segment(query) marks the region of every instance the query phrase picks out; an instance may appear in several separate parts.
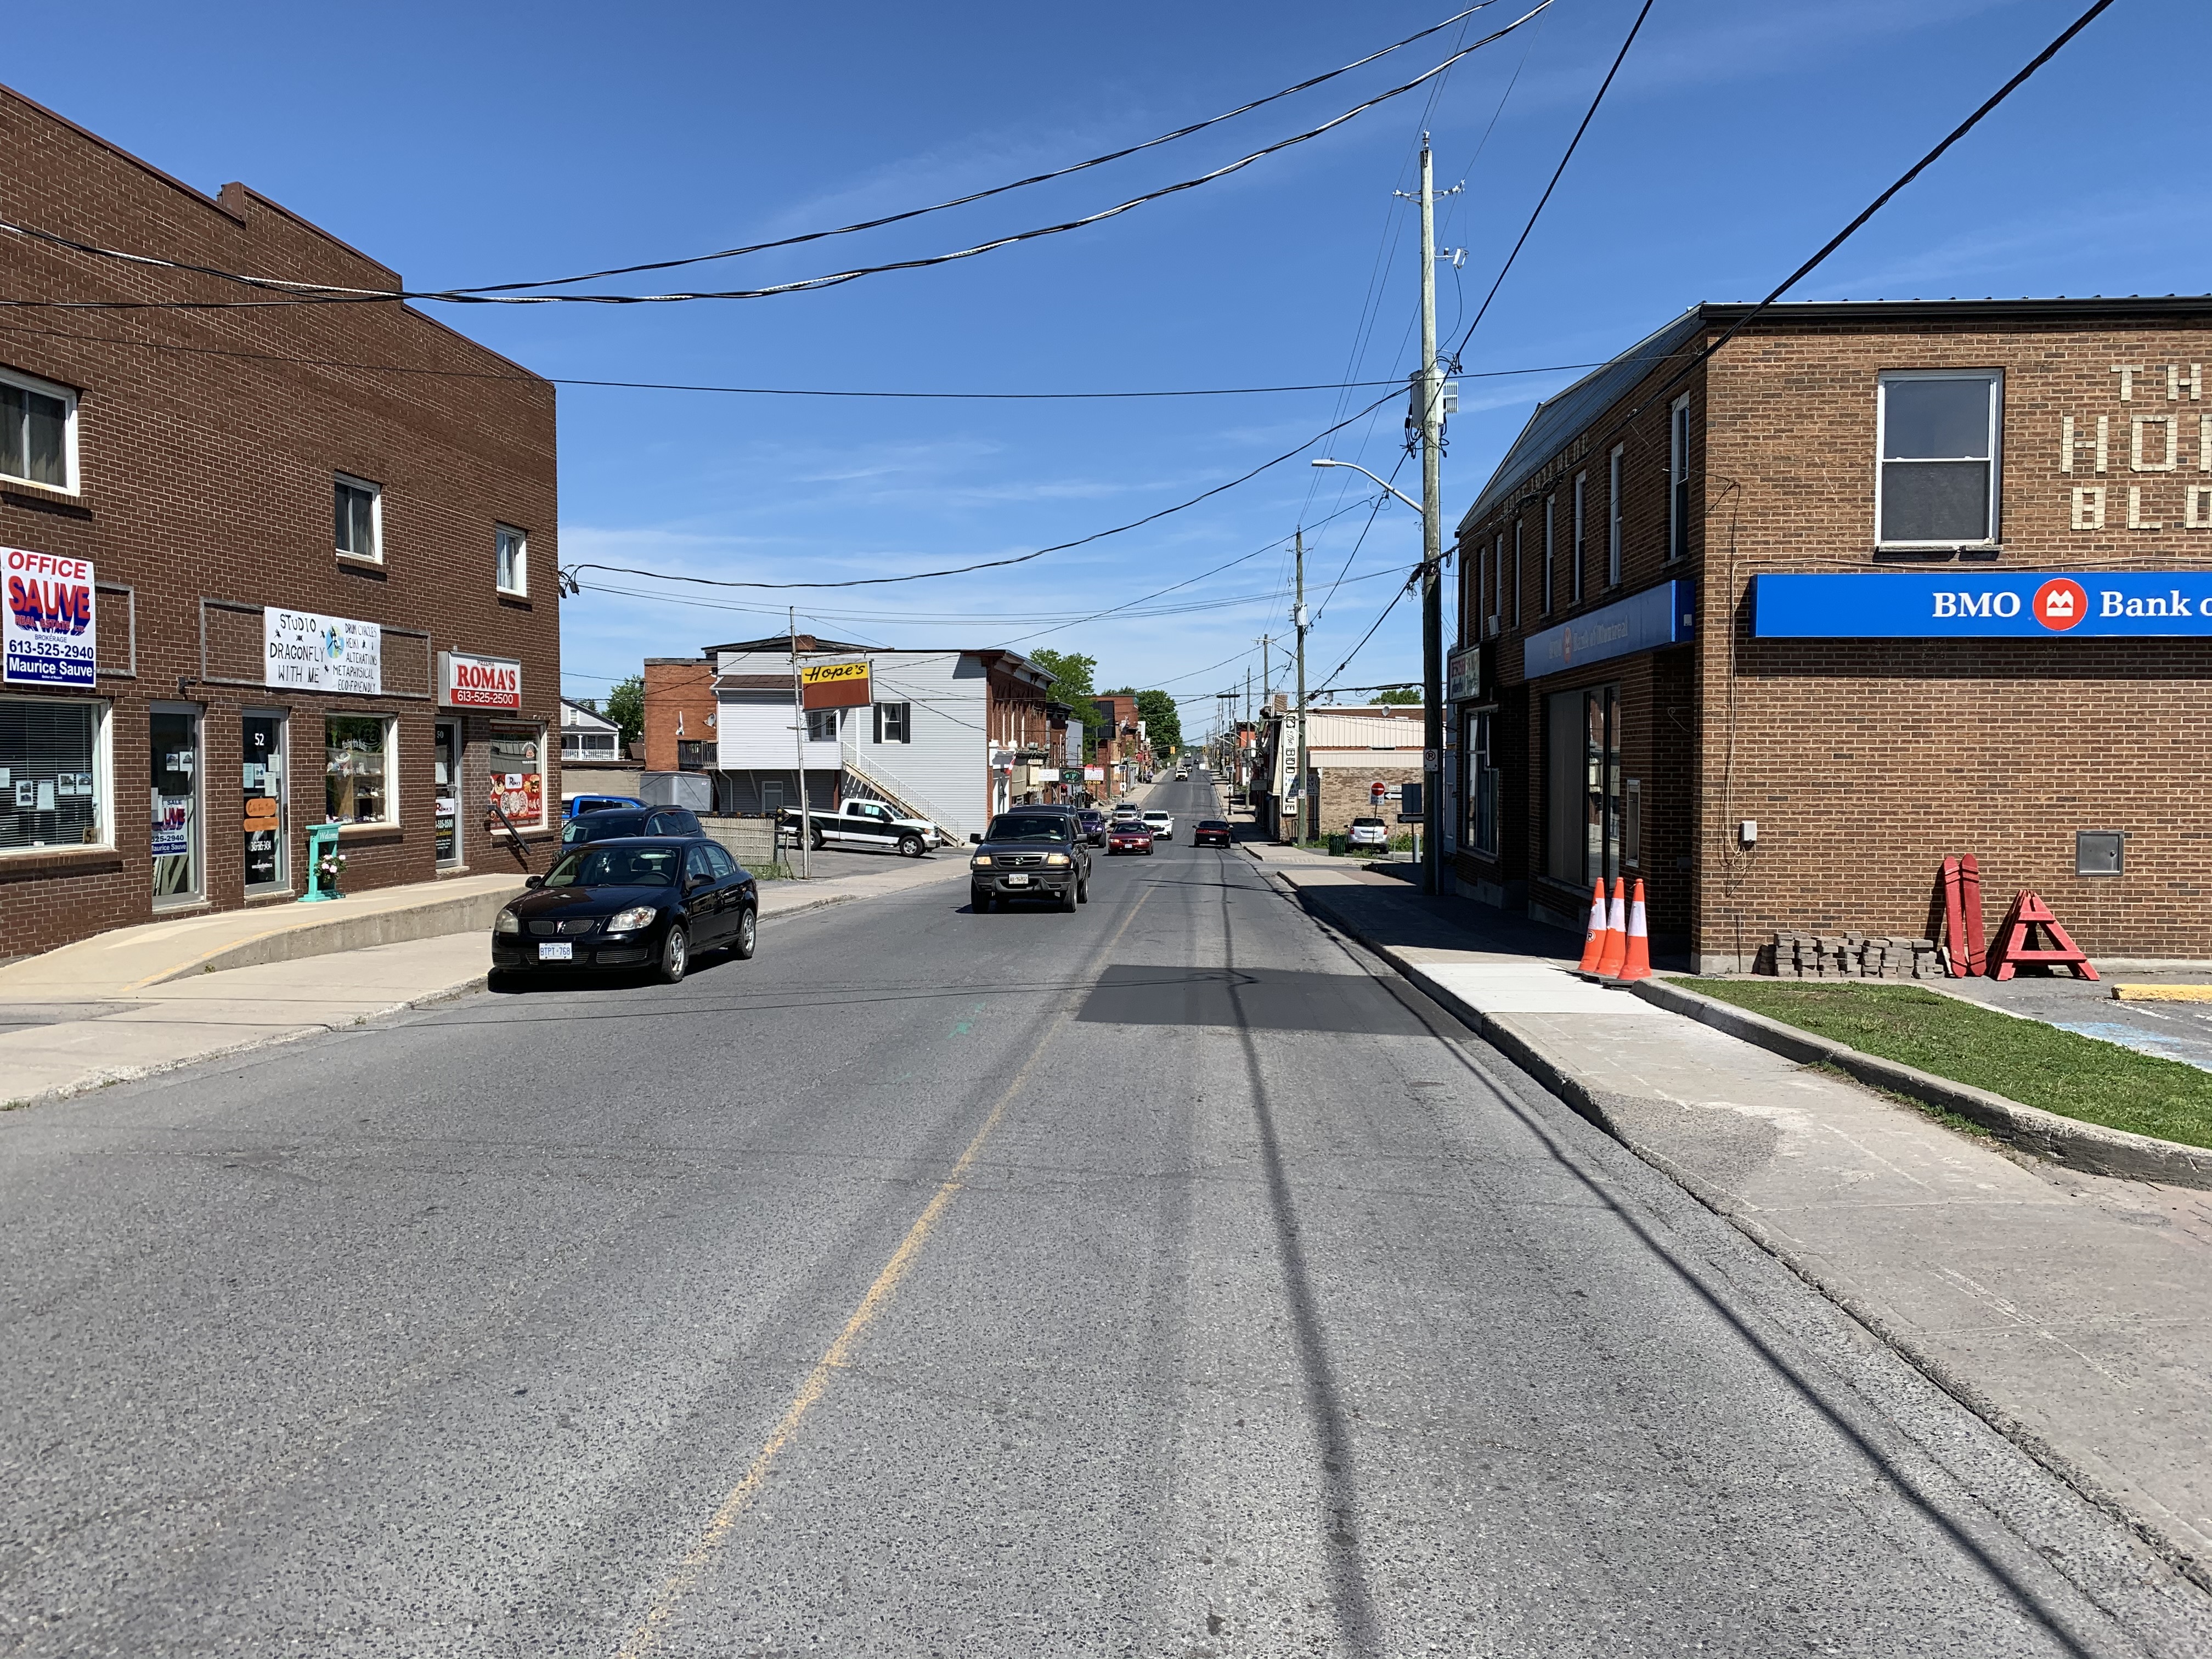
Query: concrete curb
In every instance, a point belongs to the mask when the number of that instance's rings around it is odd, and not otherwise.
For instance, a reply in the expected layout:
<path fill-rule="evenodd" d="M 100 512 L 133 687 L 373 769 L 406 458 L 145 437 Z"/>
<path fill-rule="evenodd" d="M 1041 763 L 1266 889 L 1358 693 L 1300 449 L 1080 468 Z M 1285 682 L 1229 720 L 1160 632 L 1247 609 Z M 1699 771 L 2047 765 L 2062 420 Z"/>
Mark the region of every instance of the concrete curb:
<path fill-rule="evenodd" d="M 205 1063 L 225 1060 L 310 1037 L 338 1033 L 376 1018 L 453 1000 L 485 987 L 488 969 L 435 989 L 417 994 L 340 1024 L 322 1022 L 302 1024 L 296 1029 L 142 1066 L 121 1067 L 96 1073 L 67 1085 L 19 1098 L 0 1101 L 0 1112 L 18 1110 L 68 1101 L 119 1084 L 146 1079 Z"/>
<path fill-rule="evenodd" d="M 2088 1173 L 2212 1190 L 2212 1152 L 2074 1120 L 1870 1054 L 1691 990 L 1676 981 L 1652 979 L 1633 982 L 1634 995 L 1801 1063 L 1832 1065 L 1865 1085 L 1899 1093 L 1966 1118 L 2007 1141 L 2053 1161 Z"/>
<path fill-rule="evenodd" d="M 317 918 L 312 925 L 276 928 L 216 949 L 179 968 L 138 982 L 133 990 L 197 975 L 305 958 L 459 933 L 489 930 L 499 910 L 524 890 L 519 880 L 512 888 L 459 896 L 403 909 L 362 912 Z"/>

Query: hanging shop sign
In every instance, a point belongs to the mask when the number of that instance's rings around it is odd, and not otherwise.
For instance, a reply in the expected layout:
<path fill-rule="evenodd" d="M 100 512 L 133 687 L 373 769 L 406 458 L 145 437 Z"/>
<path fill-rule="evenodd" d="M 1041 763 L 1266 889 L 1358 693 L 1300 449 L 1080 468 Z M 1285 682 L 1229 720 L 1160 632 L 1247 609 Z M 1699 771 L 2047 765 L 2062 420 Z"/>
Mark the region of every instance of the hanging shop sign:
<path fill-rule="evenodd" d="M 1668 581 L 1527 638 L 1524 649 L 1524 675 L 1530 679 L 1643 651 L 1683 642 L 1691 638 L 1694 623 L 1694 590 L 1690 581 Z"/>
<path fill-rule="evenodd" d="M 1482 693 L 1480 666 L 1481 648 L 1479 643 L 1472 643 L 1454 650 L 1446 658 L 1447 702 L 1466 702 L 1480 700 Z"/>
<path fill-rule="evenodd" d="M 346 695 L 377 696 L 381 694 L 380 655 L 381 626 L 374 623 L 325 616 L 274 606 L 263 607 L 265 684 Z"/>
<path fill-rule="evenodd" d="M 1955 568 L 1942 573 L 1759 575 L 1752 579 L 1753 634 L 1760 638 L 2068 638 L 2212 635 L 2212 572 L 2002 572 Z"/>
<path fill-rule="evenodd" d="M 808 665 L 799 670 L 803 706 L 808 710 L 867 707 L 873 702 L 868 660 Z"/>
<path fill-rule="evenodd" d="M 439 702 L 441 707 L 520 712 L 521 669 L 519 661 L 472 655 L 456 652 L 439 653 Z"/>
<path fill-rule="evenodd" d="M 1087 765 L 1081 769 L 1083 781 L 1088 782 L 1102 782 L 1105 781 L 1107 769 L 1103 765 Z"/>
<path fill-rule="evenodd" d="M 6 611 L 0 627 L 0 682 L 40 685 L 93 687 L 96 681 L 96 632 L 94 563 L 11 548 L 0 550 L 0 568 L 4 570 Z"/>

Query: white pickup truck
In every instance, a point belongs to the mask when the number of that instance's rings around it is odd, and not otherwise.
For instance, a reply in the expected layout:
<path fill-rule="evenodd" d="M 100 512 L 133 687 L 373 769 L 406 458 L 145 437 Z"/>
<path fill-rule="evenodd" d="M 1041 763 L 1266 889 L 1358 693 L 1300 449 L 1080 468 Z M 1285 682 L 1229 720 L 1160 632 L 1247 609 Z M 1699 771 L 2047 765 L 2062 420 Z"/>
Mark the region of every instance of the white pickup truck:
<path fill-rule="evenodd" d="M 891 851 L 918 858 L 948 842 L 931 821 L 900 816 L 887 802 L 864 799 L 844 800 L 835 811 L 814 810 L 805 814 L 804 828 L 811 833 L 812 846 L 818 848 L 831 845 Z M 784 836 L 795 838 L 803 830 L 800 808 L 789 807 L 782 813 L 781 826 Z"/>

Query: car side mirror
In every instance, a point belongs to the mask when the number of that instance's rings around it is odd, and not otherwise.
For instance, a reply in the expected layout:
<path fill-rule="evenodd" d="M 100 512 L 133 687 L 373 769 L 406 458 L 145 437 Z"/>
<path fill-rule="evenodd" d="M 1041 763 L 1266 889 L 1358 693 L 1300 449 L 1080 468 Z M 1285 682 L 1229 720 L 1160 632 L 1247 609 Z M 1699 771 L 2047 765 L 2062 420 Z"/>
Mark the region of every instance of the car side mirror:
<path fill-rule="evenodd" d="M 542 888 L 544 884 L 544 876 L 538 874 L 531 874 L 526 877 L 524 884 L 526 889 Z"/>
<path fill-rule="evenodd" d="M 981 845 L 982 838 L 980 833 L 971 833 L 968 838 L 969 842 L 972 844 Z"/>
<path fill-rule="evenodd" d="M 686 890 L 694 890 L 710 884 L 712 878 L 708 875 L 694 872 L 686 878 Z"/>

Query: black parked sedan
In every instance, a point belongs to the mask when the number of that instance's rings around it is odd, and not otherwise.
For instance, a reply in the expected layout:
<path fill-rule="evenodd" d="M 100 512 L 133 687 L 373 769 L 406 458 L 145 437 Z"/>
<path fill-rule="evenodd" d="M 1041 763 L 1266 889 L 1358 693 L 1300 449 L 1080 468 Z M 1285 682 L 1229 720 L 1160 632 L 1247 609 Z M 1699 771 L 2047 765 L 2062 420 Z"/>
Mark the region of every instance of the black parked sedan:
<path fill-rule="evenodd" d="M 546 875 L 527 878 L 527 890 L 501 912 L 493 927 L 493 969 L 562 972 L 579 968 L 652 967 L 666 983 L 681 981 L 693 957 L 726 948 L 740 959 L 752 957 L 756 946 L 758 901 L 757 881 L 718 844 L 703 839 L 637 837 L 592 842 L 566 852 Z"/>

